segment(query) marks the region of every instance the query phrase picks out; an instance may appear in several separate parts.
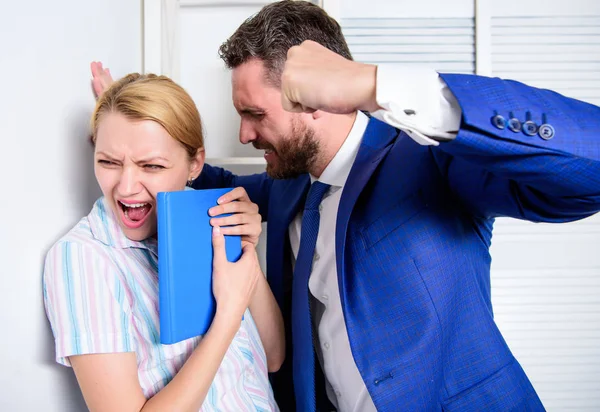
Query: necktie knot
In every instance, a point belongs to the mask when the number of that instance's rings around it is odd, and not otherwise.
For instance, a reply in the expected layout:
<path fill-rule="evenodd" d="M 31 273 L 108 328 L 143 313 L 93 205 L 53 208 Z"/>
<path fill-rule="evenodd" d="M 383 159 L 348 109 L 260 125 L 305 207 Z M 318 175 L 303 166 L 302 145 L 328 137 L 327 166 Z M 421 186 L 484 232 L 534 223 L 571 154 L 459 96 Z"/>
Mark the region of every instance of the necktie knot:
<path fill-rule="evenodd" d="M 313 210 L 317 209 L 321 202 L 325 194 L 330 187 L 330 185 L 317 181 L 315 181 L 311 186 L 309 190 L 305 204 L 305 210 Z"/>

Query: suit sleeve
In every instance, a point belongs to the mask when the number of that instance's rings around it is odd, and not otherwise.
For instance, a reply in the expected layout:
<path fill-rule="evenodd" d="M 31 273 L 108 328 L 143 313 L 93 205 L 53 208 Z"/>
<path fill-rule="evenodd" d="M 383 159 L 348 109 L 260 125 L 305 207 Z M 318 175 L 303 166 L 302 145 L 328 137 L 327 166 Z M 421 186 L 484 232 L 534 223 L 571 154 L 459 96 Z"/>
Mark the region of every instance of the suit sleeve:
<path fill-rule="evenodd" d="M 600 210 L 600 107 L 565 97 L 552 91 L 534 88 L 518 82 L 470 75 L 446 74 L 441 76 L 457 100 L 462 110 L 460 129 L 455 139 L 430 148 L 442 173 L 446 175 L 451 188 L 474 213 L 487 217 L 508 216 L 535 221 L 561 222 L 575 220 L 589 216 Z M 509 127 L 507 120 L 518 119 L 521 127 Z M 529 119 L 536 128 L 526 130 L 525 123 Z"/>
<path fill-rule="evenodd" d="M 259 211 L 264 222 L 268 220 L 269 198 L 273 180 L 264 173 L 245 176 L 238 176 L 222 168 L 205 164 L 201 174 L 193 183 L 193 189 L 229 188 L 243 187 L 248 194 L 252 202 L 256 203 L 259 207 Z"/>

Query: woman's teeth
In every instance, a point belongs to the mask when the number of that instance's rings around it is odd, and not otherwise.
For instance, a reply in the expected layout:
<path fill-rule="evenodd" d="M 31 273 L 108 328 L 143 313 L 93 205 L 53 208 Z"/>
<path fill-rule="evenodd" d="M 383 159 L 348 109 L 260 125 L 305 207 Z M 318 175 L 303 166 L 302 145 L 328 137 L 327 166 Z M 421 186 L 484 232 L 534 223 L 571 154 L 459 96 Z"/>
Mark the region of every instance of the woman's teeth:
<path fill-rule="evenodd" d="M 148 205 L 148 203 L 144 203 L 128 204 L 124 203 L 120 201 L 119 202 L 124 206 L 130 208 L 137 208 L 142 207 Z"/>
<path fill-rule="evenodd" d="M 119 201 L 124 214 L 127 219 L 134 222 L 139 221 L 145 218 L 149 212 L 151 208 L 151 204 L 147 202 L 135 203 L 130 204 Z"/>

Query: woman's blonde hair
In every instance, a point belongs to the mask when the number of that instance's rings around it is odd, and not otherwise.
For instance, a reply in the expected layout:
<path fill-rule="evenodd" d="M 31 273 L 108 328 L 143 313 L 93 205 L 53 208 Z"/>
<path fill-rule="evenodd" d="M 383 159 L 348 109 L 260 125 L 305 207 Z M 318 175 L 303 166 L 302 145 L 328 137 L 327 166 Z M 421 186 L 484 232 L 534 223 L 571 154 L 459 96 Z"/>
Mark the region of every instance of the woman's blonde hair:
<path fill-rule="evenodd" d="M 158 123 L 176 140 L 185 148 L 190 159 L 194 159 L 198 151 L 204 148 L 204 142 L 201 119 L 198 111 L 190 95 L 180 86 L 167 77 L 148 74 L 131 73 L 111 85 L 99 98 L 91 119 L 92 137 L 92 143 L 96 142 L 98 127 L 103 115 L 110 113 L 119 113 L 132 120 L 150 120 Z"/>

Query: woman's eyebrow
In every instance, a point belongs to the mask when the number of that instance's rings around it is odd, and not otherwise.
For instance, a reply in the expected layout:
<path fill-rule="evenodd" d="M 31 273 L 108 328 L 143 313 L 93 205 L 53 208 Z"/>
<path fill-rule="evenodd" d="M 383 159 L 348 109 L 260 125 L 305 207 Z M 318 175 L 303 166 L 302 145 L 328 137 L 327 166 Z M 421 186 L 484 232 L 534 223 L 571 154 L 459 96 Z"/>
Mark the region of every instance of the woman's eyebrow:
<path fill-rule="evenodd" d="M 115 156 L 110 154 L 103 151 L 97 151 L 96 153 L 97 155 L 101 155 L 111 159 L 115 160 L 118 158 Z"/>
<path fill-rule="evenodd" d="M 161 160 L 165 162 L 169 162 L 169 160 L 164 157 L 156 155 L 157 156 L 151 156 L 153 155 L 135 160 L 136 163 L 147 163 L 152 161 Z"/>

